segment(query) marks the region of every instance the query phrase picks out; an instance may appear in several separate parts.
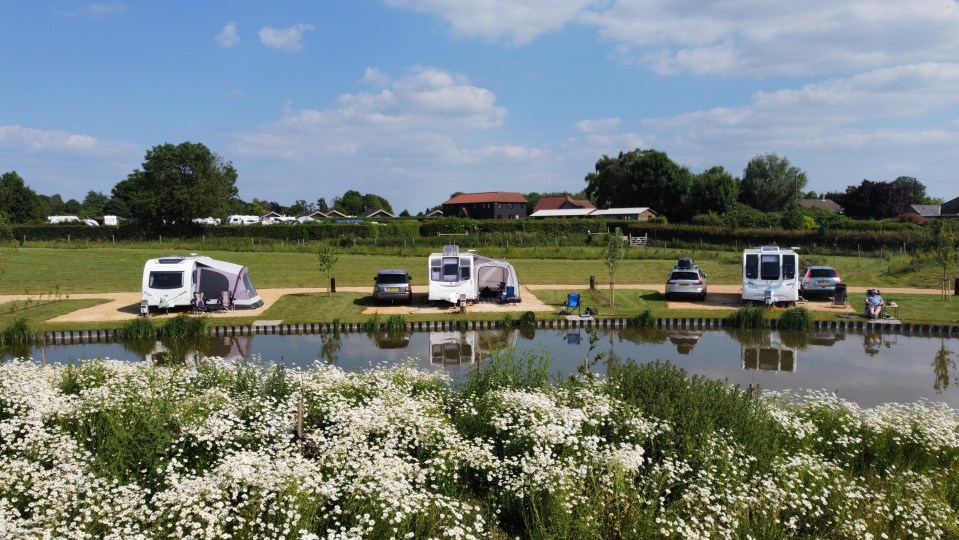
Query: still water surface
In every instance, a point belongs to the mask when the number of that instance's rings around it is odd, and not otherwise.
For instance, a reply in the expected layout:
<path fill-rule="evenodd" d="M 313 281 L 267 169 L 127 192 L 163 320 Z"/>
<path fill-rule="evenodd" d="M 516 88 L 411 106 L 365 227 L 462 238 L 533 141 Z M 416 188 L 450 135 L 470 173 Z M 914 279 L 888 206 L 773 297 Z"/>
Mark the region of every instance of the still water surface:
<path fill-rule="evenodd" d="M 332 364 L 348 371 L 409 361 L 423 369 L 445 371 L 454 379 L 472 369 L 496 348 L 514 347 L 519 354 L 550 354 L 553 374 L 574 374 L 587 356 L 606 355 L 592 370 L 604 372 L 608 362 L 635 360 L 639 362 L 668 361 L 690 372 L 745 387 L 751 384 L 773 390 L 827 389 L 846 399 L 867 407 L 889 402 L 909 403 L 921 399 L 941 401 L 959 409 L 959 338 L 838 331 L 804 333 L 763 330 L 625 329 L 599 329 L 595 348 L 590 352 L 589 335 L 585 329 L 541 330 L 494 330 L 376 334 L 350 333 L 315 335 L 263 335 L 214 338 L 205 354 L 234 360 L 251 359 L 305 369 L 317 362 Z M 159 342 L 151 352 L 134 352 L 117 343 L 53 345 L 32 351 L 33 359 L 59 363 L 99 357 L 136 361 L 165 361 L 169 354 Z"/>

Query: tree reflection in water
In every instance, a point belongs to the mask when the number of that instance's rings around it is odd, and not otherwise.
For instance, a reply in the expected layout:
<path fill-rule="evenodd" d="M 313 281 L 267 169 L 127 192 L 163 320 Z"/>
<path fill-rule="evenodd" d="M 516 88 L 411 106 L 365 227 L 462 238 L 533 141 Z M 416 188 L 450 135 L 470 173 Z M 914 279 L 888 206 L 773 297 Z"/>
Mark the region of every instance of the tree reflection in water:
<path fill-rule="evenodd" d="M 945 339 L 941 337 L 941 345 L 933 360 L 933 365 L 935 376 L 934 389 L 937 395 L 948 389 L 950 382 L 950 370 L 955 370 L 956 366 L 956 362 L 953 358 L 955 353 L 946 348 Z M 957 378 L 957 384 L 959 384 L 959 378 Z"/>

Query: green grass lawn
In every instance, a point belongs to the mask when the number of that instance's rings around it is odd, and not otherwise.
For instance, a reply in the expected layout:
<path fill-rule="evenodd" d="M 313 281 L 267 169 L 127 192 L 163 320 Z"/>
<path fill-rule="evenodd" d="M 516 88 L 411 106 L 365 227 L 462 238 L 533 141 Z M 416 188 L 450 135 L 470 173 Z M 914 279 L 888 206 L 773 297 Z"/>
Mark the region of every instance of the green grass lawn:
<path fill-rule="evenodd" d="M 37 297 L 68 298 L 70 294 L 140 290 L 143 264 L 147 259 L 174 253 L 187 254 L 194 252 L 248 266 L 254 283 L 260 288 L 297 287 L 325 287 L 325 280 L 319 272 L 316 255 L 306 248 L 277 251 L 203 251 L 187 245 L 165 247 L 155 243 L 149 247 L 23 248 L 5 258 L 0 279 L 0 294 L 29 294 Z M 600 317 L 632 317 L 648 307 L 655 317 L 725 317 L 731 310 L 701 310 L 694 307 L 670 310 L 654 291 L 618 290 L 615 309 L 590 296 L 587 286 L 592 275 L 602 296 L 608 295 L 608 272 L 601 259 L 602 248 L 515 248 L 487 249 L 484 254 L 505 258 L 514 265 L 523 284 L 578 284 L 580 289 L 536 292 L 538 297 L 560 309 L 568 292 L 579 290 L 585 305 L 600 306 Z M 692 255 L 708 275 L 711 284 L 740 284 L 740 254 L 731 252 L 687 251 L 651 247 L 630 249 L 615 277 L 617 284 L 660 284 L 679 256 Z M 919 266 L 906 255 L 879 257 L 809 257 L 803 263 L 836 265 L 848 286 L 930 288 L 941 285 L 941 269 L 928 264 Z M 260 318 L 279 319 L 292 323 L 325 321 L 362 322 L 368 317 L 362 314 L 370 295 L 339 292 L 330 299 L 323 295 L 294 296 L 281 300 Z M 381 268 L 406 268 L 411 274 L 415 285 L 426 284 L 426 259 L 424 255 L 408 256 L 341 253 L 333 272 L 338 287 L 371 287 L 374 274 Z M 889 299 L 899 302 L 902 321 L 926 324 L 955 324 L 959 318 L 959 302 L 944 302 L 935 295 L 895 295 Z M 828 320 L 842 318 L 837 312 L 816 311 L 813 318 Z M 473 313 L 467 315 L 474 320 L 503 318 L 502 314 Z M 70 324 L 70 328 L 104 328 L 104 323 Z M 61 313 L 48 315 L 38 312 L 30 317 L 38 323 Z M 251 317 L 218 320 L 240 324 L 250 323 Z M 413 315 L 406 317 L 414 321 L 429 317 Z M 856 295 L 850 296 L 851 303 L 860 302 Z"/>
<path fill-rule="evenodd" d="M 70 312 L 98 305 L 106 302 L 106 300 L 92 299 L 71 300 L 65 299 L 53 299 L 49 300 L 7 302 L 0 305 L 0 329 L 5 328 L 14 321 L 23 318 L 31 328 L 40 328 L 52 330 L 57 330 L 62 325 L 64 330 L 67 326 L 71 328 L 78 328 L 76 324 L 52 324 L 45 322 L 48 320 Z M 89 327 L 92 328 L 105 328 L 102 322 Z"/>

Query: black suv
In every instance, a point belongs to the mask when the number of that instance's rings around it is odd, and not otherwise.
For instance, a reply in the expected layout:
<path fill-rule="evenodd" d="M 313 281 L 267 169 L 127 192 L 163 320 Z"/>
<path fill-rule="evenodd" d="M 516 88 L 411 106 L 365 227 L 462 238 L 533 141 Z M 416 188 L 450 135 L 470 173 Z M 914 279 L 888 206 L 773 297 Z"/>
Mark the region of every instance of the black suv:
<path fill-rule="evenodd" d="M 391 302 L 398 300 L 411 304 L 413 296 L 412 286 L 410 277 L 406 270 L 400 269 L 386 269 L 378 272 L 374 278 L 373 301 L 374 304 L 380 301 L 387 300 Z"/>

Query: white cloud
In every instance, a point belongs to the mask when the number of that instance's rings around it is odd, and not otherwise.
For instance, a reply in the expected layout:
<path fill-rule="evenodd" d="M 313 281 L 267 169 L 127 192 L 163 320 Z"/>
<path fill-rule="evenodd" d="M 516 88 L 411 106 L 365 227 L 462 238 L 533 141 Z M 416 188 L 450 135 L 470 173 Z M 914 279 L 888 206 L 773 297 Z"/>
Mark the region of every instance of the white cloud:
<path fill-rule="evenodd" d="M 94 2 L 79 6 L 69 11 L 61 11 L 60 14 L 75 17 L 97 17 L 114 15 L 127 11 L 127 5 L 119 2 L 108 3 Z"/>
<path fill-rule="evenodd" d="M 451 25 L 454 34 L 466 37 L 477 37 L 494 40 L 506 39 L 517 45 L 527 44 L 542 33 L 559 29 L 565 25 L 576 20 L 583 10 L 596 3 L 596 0 L 476 0 L 468 2 L 450 2 L 446 0 L 387 0 L 387 4 L 397 7 L 417 10 L 437 15 Z"/>
<path fill-rule="evenodd" d="M 0 125 L 0 162 L 10 170 L 16 170 L 24 179 L 26 183 L 44 194 L 60 193 L 67 197 L 81 198 L 89 190 L 109 192 L 113 185 L 139 166 L 144 154 L 144 148 L 127 143 L 107 141 L 88 135 L 71 133 L 63 131 L 49 131 L 17 125 Z"/>
<path fill-rule="evenodd" d="M 455 35 L 495 40 L 506 39 L 520 46 L 543 34 L 573 23 L 592 27 L 613 44 L 613 53 L 627 63 L 635 63 L 664 74 L 688 73 L 733 76 L 807 75 L 823 73 L 838 73 L 903 64 L 954 61 L 959 55 L 959 4 L 953 0 L 852 0 L 845 2 L 818 0 L 788 3 L 751 0 L 730 0 L 722 2 L 680 2 L 672 0 L 481 0 L 470 2 L 450 2 L 446 0 L 387 0 L 391 6 L 431 13 L 446 21 Z"/>
<path fill-rule="evenodd" d="M 384 74 L 367 70 L 365 80 L 389 84 L 375 93 L 361 92 L 341 95 L 329 108 L 293 110 L 289 105 L 283 118 L 256 131 L 238 134 L 236 140 L 242 153 L 283 155 L 288 157 L 327 154 L 353 154 L 361 151 L 375 154 L 444 152 L 455 147 L 455 138 L 499 127 L 505 121 L 506 111 L 495 104 L 496 98 L 492 91 L 472 85 L 467 79 L 436 68 L 420 67 L 393 82 Z"/>
<path fill-rule="evenodd" d="M 267 47 L 287 52 L 296 52 L 302 50 L 302 38 L 305 32 L 313 30 L 315 26 L 307 24 L 298 24 L 291 27 L 280 29 L 265 27 L 259 31 L 259 37 L 262 44 Z"/>
<path fill-rule="evenodd" d="M 577 123 L 576 126 L 581 131 L 588 134 L 600 132 L 608 132 L 613 131 L 618 128 L 621 122 L 621 119 L 617 117 L 609 117 L 611 118 L 583 120 Z"/>
<path fill-rule="evenodd" d="M 216 36 L 215 41 L 218 46 L 225 49 L 231 48 L 240 42 L 240 38 L 237 32 L 237 25 L 231 21 L 230 23 L 226 24 L 220 33 Z"/>

